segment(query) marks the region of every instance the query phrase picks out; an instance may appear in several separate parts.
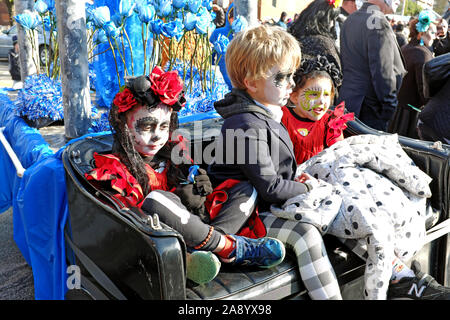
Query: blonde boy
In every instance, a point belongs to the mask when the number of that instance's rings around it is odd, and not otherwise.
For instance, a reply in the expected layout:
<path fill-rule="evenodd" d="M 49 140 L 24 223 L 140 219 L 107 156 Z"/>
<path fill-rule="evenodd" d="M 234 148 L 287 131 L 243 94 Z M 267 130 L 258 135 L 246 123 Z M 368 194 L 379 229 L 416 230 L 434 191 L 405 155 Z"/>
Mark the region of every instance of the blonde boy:
<path fill-rule="evenodd" d="M 300 273 L 312 299 L 341 299 L 339 287 L 332 267 L 328 259 L 320 232 L 313 225 L 276 218 L 268 212 L 271 204 L 281 205 L 288 199 L 311 190 L 317 183 L 314 178 L 304 175 L 297 181 L 293 181 L 297 166 L 293 150 L 293 146 L 286 128 L 281 124 L 282 112 L 281 107 L 287 103 L 294 84 L 293 76 L 301 61 L 301 52 L 297 40 L 291 35 L 281 28 L 262 25 L 238 33 L 231 42 L 227 50 L 226 57 L 227 72 L 234 88 L 224 99 L 215 103 L 215 109 L 225 119 L 217 141 L 215 159 L 209 167 L 209 175 L 215 185 L 222 183 L 229 179 L 249 182 L 256 190 L 258 197 L 258 210 L 269 235 L 291 245 L 298 257 Z M 320 269 L 320 274 L 315 272 Z"/>

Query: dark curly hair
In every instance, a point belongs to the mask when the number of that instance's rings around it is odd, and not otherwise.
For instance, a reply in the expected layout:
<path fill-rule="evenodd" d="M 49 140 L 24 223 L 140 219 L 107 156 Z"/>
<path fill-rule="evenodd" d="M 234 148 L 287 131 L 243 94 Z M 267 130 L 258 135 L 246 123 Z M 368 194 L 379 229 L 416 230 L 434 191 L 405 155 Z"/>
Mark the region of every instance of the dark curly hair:
<path fill-rule="evenodd" d="M 334 23 L 331 27 L 331 22 L 336 20 L 340 12 L 340 8 L 335 8 L 329 4 L 327 0 L 314 0 L 301 12 L 298 18 L 290 27 L 288 31 L 298 39 L 314 35 L 320 35 L 335 39 L 337 37 Z"/>
<path fill-rule="evenodd" d="M 333 95 L 337 92 L 337 88 L 341 86 L 342 80 L 342 74 L 339 70 L 334 63 L 328 61 L 326 57 L 319 54 L 316 58 L 303 60 L 300 66 L 297 70 L 294 76 L 295 87 L 294 91 L 299 90 L 297 89 L 302 88 L 309 79 L 319 77 L 323 77 L 327 78 L 331 80 L 333 85 Z"/>

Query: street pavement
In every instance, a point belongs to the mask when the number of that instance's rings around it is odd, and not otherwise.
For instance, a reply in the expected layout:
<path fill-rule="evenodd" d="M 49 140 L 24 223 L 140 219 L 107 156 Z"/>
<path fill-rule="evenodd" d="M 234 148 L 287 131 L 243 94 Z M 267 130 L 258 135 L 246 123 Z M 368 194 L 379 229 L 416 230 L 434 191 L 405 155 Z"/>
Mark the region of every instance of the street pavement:
<path fill-rule="evenodd" d="M 34 300 L 34 290 L 32 270 L 23 257 L 13 238 L 13 216 L 12 207 L 0 214 L 0 300 Z M 0 60 L 0 88 L 10 88 L 13 83 L 8 70 L 8 64 L 7 60 Z M 16 91 L 9 94 L 11 99 L 15 99 Z"/>

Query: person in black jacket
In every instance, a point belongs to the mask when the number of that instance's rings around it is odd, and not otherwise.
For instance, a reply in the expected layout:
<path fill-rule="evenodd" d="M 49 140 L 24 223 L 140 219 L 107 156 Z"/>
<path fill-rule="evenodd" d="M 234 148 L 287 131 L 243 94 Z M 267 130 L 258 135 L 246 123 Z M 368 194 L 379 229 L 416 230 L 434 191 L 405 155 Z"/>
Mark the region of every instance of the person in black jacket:
<path fill-rule="evenodd" d="M 18 39 L 16 35 L 15 34 L 12 38 L 13 43 L 13 47 L 9 52 L 8 56 L 9 66 L 9 71 L 13 81 L 13 87 L 14 89 L 18 89 L 22 87 L 21 71 L 19 57 L 19 48 Z"/>
<path fill-rule="evenodd" d="M 216 144 L 215 158 L 207 170 L 214 186 L 230 179 L 251 182 L 258 194 L 258 210 L 267 230 L 268 236 L 276 238 L 292 246 L 298 258 L 299 270 L 311 299 L 342 299 L 338 283 L 323 242 L 320 231 L 313 225 L 299 221 L 294 221 L 277 218 L 268 211 L 271 204 L 282 204 L 291 197 L 308 192 L 319 185 L 317 180 L 305 174 L 296 174 L 297 167 L 292 142 L 286 129 L 281 122 L 283 113 L 281 107 L 286 104 L 294 85 L 293 76 L 301 61 L 301 51 L 295 38 L 281 28 L 263 25 L 243 31 L 235 36 L 228 47 L 226 55 L 226 65 L 233 89 L 223 100 L 215 102 L 215 109 L 225 120 Z"/>
<path fill-rule="evenodd" d="M 345 101 L 346 108 L 366 124 L 375 129 L 386 131 L 388 124 L 392 117 L 397 106 L 397 95 L 406 72 L 404 60 L 392 29 L 385 17 L 387 13 L 395 12 L 395 4 L 387 5 L 383 0 L 368 0 L 362 7 L 347 18 L 341 31 L 340 46 L 343 71 L 343 82 L 339 92 L 339 102 Z"/>
<path fill-rule="evenodd" d="M 288 30 L 300 43 L 303 59 L 313 59 L 319 55 L 325 56 L 331 62 L 335 64 L 337 68 L 341 71 L 341 62 L 335 42 L 337 38 L 335 23 L 340 13 L 340 8 L 336 8 L 326 0 L 313 0 L 300 14 L 297 20 L 291 26 Z"/>
<path fill-rule="evenodd" d="M 448 21 L 442 18 L 438 20 L 437 29 L 436 39 L 434 41 L 432 46 L 434 55 L 437 57 L 437 56 L 445 54 L 450 52 L 450 33 L 448 29 Z"/>

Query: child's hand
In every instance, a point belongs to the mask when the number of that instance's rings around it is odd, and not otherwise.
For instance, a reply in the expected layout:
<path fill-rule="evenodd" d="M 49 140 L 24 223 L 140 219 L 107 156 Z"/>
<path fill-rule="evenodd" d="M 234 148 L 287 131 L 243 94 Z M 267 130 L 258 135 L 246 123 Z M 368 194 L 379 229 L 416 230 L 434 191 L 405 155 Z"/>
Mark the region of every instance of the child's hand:
<path fill-rule="evenodd" d="M 319 181 L 315 178 L 304 172 L 301 175 L 296 178 L 295 177 L 295 181 L 302 183 L 306 185 L 308 189 L 308 192 L 315 188 L 319 186 Z"/>
<path fill-rule="evenodd" d="M 295 181 L 303 183 L 308 180 L 313 179 L 315 179 L 308 174 L 304 172 L 301 175 L 295 178 Z"/>

